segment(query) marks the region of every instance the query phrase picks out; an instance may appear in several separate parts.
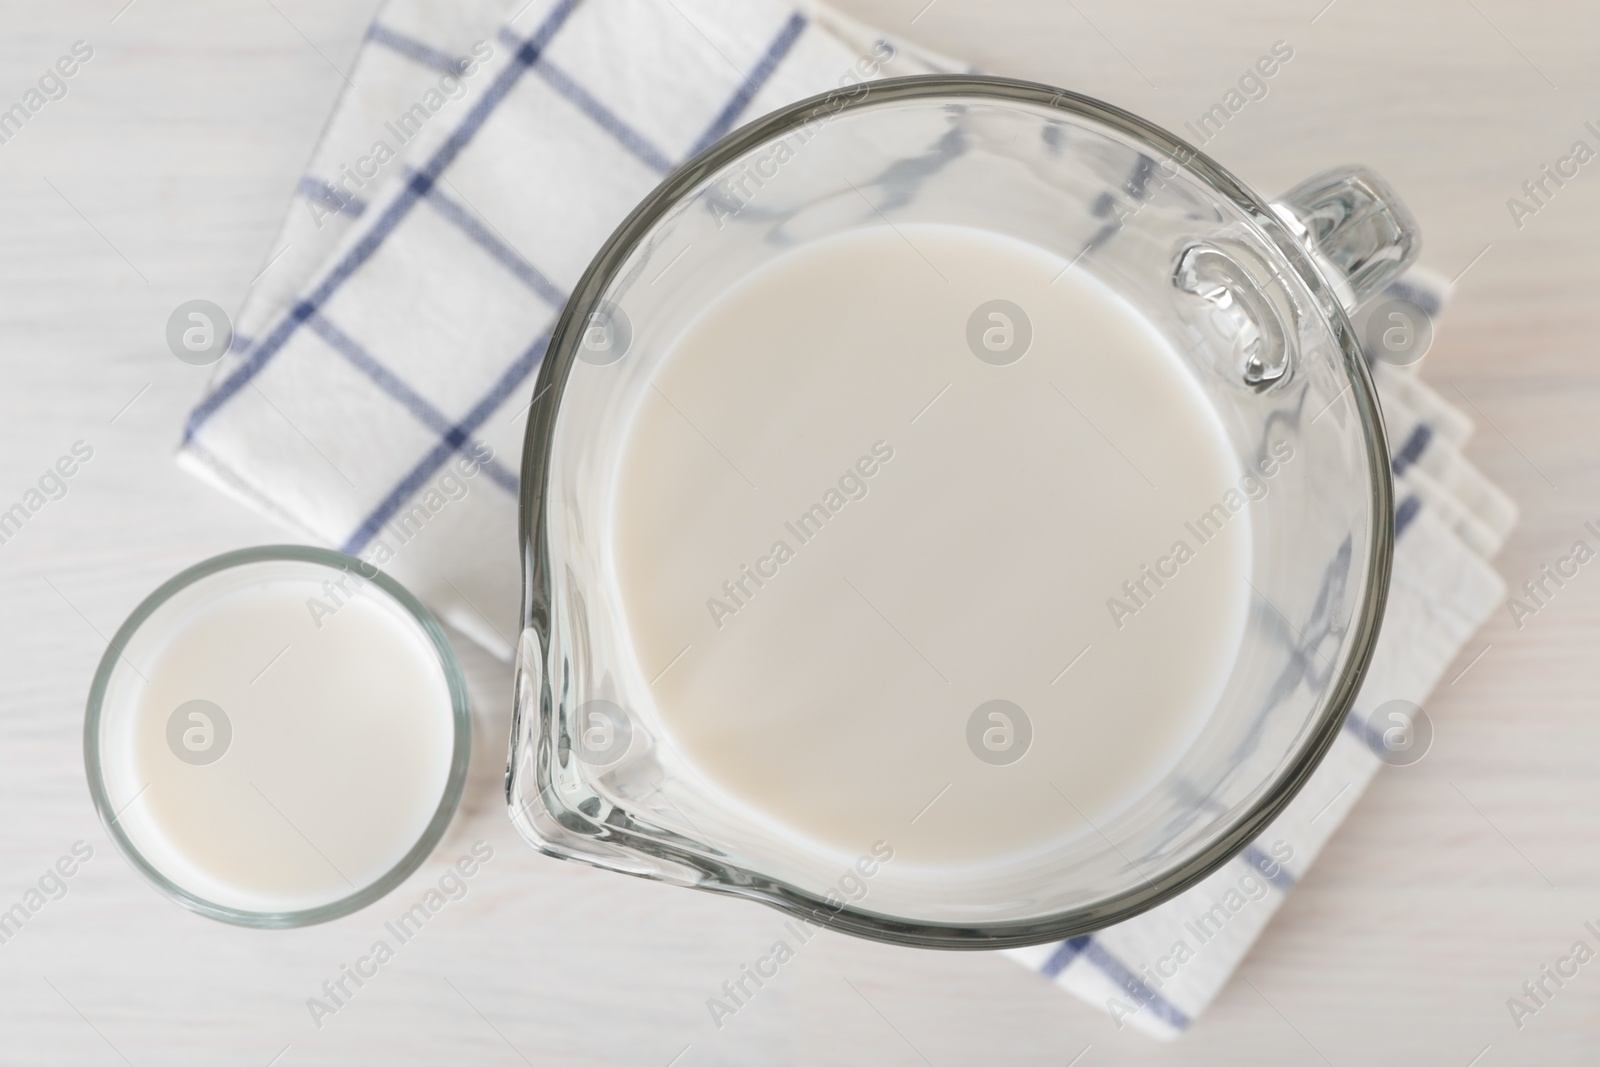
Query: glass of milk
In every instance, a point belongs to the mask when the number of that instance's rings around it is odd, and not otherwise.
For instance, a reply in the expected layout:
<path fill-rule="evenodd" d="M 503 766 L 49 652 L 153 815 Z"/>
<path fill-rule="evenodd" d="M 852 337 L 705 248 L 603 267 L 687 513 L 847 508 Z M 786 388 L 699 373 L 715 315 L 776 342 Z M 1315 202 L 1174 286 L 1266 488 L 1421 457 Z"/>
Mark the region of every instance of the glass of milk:
<path fill-rule="evenodd" d="M 226 553 L 181 572 L 146 598 L 113 637 L 93 681 L 85 723 L 84 752 L 90 791 L 102 822 L 125 857 L 158 890 L 202 915 L 245 926 L 283 928 L 331 920 L 366 906 L 399 885 L 425 860 L 446 831 L 463 791 L 471 749 L 471 715 L 463 676 L 445 635 L 425 607 L 378 568 L 350 556 L 309 546 L 269 546 Z"/>
<path fill-rule="evenodd" d="M 1062 90 L 1002 79 L 940 76 L 854 85 L 749 124 L 672 175 L 628 218 L 589 267 L 559 322 L 534 392 L 524 472 L 525 608 L 507 798 L 518 830 L 541 851 L 637 875 L 747 897 L 853 934 L 926 947 L 1004 947 L 1078 935 L 1133 916 L 1194 884 L 1255 838 L 1304 783 L 1340 729 L 1371 656 L 1385 597 L 1395 521 L 1383 424 L 1348 313 L 1409 263 L 1419 239 L 1412 218 L 1379 178 L 1359 168 L 1320 175 L 1270 204 L 1181 139 L 1121 110 Z"/>

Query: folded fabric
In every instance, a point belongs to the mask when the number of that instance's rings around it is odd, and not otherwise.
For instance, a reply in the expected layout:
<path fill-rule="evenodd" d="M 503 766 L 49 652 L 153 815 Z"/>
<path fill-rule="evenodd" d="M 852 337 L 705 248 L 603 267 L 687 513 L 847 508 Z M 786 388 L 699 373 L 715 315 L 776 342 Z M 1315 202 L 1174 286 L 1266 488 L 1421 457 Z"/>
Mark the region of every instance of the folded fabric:
<path fill-rule="evenodd" d="M 509 660 L 518 628 L 517 469 L 533 374 L 565 296 L 605 237 L 667 171 L 736 126 L 795 99 L 864 78 L 959 69 L 958 65 L 810 2 L 801 7 L 765 0 L 473 0 L 445 6 L 389 0 L 372 26 L 260 277 L 235 317 L 236 341 L 186 426 L 178 460 L 189 470 L 310 539 L 334 545 L 388 569 L 456 628 Z M 1363 714 L 1386 699 L 1422 700 L 1502 592 L 1485 561 L 1515 521 L 1510 502 L 1460 455 L 1472 423 L 1407 371 L 1375 365 L 1395 448 L 1399 539 L 1390 607 L 1374 666 L 1346 732 L 1305 791 L 1260 841 L 1203 885 L 1142 917 L 1090 937 L 1012 954 L 1115 1016 L 1163 1036 L 1181 1031 L 1214 996 L 1377 768 Z M 1417 273 L 1393 291 L 1420 304 L 1444 299 L 1436 279 Z M 1175 971 L 1171 959 L 1178 940 L 1192 947 Z"/>

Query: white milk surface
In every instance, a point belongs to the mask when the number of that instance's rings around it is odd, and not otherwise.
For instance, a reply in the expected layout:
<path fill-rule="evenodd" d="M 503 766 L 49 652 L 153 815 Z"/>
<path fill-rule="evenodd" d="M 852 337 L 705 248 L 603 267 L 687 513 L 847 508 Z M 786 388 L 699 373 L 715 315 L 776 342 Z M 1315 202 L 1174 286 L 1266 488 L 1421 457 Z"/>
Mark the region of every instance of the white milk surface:
<path fill-rule="evenodd" d="M 651 706 L 634 709 L 704 785 L 794 843 L 849 859 L 881 839 L 893 843 L 897 870 L 955 868 L 1019 858 L 1080 837 L 1136 800 L 1176 763 L 1213 708 L 1234 660 L 1246 620 L 1251 533 L 1248 505 L 1192 526 L 1237 487 L 1241 471 L 1215 412 L 1181 359 L 1124 299 L 1057 256 L 1012 238 L 945 224 L 859 229 L 789 252 L 723 295 L 678 338 L 637 408 L 617 472 L 610 534 L 623 611 Z M 1005 366 L 979 359 L 968 342 L 968 318 L 995 298 L 1022 307 L 1034 334 L 1025 355 Z M 979 706 L 997 698 L 1022 708 L 1034 733 L 1020 760 L 999 766 L 976 757 L 967 724 Z M 984 318 L 993 346 L 1006 349 L 1005 321 Z"/>
<path fill-rule="evenodd" d="M 100 748 L 109 798 L 134 845 L 168 879 L 211 903 L 251 912 L 294 911 L 335 902 L 374 882 L 397 864 L 423 834 L 446 788 L 454 748 L 453 705 L 437 653 L 418 624 L 375 585 L 345 582 L 354 595 L 331 593 L 321 583 L 341 572 L 306 563 L 267 563 L 225 570 L 178 594 L 145 623 L 126 650 L 127 660 L 107 691 Z M 169 742 L 168 721 L 180 706 L 200 698 L 222 709 L 233 734 L 220 758 L 199 766 L 178 758 Z M 182 716 L 190 741 L 200 749 L 220 742 L 217 726 Z"/>

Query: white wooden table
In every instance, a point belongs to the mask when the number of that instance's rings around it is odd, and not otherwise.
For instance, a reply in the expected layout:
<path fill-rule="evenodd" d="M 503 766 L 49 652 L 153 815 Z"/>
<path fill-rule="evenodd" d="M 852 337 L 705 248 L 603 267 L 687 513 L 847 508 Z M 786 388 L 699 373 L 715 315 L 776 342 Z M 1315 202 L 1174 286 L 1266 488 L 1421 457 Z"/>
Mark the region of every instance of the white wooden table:
<path fill-rule="evenodd" d="M 778 936 L 776 912 L 541 859 L 517 841 L 502 811 L 499 788 L 509 708 L 509 671 L 463 643 L 480 721 L 465 809 L 429 872 L 482 836 L 497 850 L 482 876 L 318 1031 L 304 1003 L 379 936 L 386 905 L 310 931 L 259 934 L 204 921 L 157 897 L 116 855 L 88 803 L 80 750 L 83 699 L 106 637 L 147 591 L 178 569 L 222 550 L 281 539 L 280 531 L 176 470 L 171 453 L 206 373 L 175 361 L 162 342 L 168 312 L 196 295 L 233 307 L 256 272 L 375 2 L 136 0 L 73 0 L 47 5 L 8 0 L 0 14 L 0 107 L 8 106 L 80 38 L 95 56 L 0 154 L 0 510 L 15 501 L 79 439 L 95 457 L 0 552 L 0 903 L 6 909 L 80 839 L 95 855 L 0 951 L 0 1063 L 410 1063 L 694 1064 L 1484 1064 L 1597 1062 L 1600 1039 L 1600 961 L 1589 963 L 1518 1031 L 1505 1000 L 1600 924 L 1600 567 L 1587 568 L 1521 630 L 1501 613 L 1466 651 L 1490 651 L 1429 703 L 1438 738 L 1426 761 L 1383 774 L 1274 922 L 1236 981 L 1179 1045 L 1155 1045 L 995 955 L 912 953 L 823 934 L 722 1031 L 711 1026 L 704 999 Z M 1425 262 L 1462 281 L 1425 376 L 1479 415 L 1472 456 L 1522 504 L 1523 521 L 1497 565 L 1514 586 L 1565 551 L 1600 514 L 1600 258 L 1600 161 L 1589 165 L 1518 229 L 1505 201 L 1572 145 L 1600 115 L 1600 9 L 1575 3 L 1522 7 L 1505 0 L 1439 0 L 1403 5 L 1363 0 L 1132 5 L 1076 0 L 850 0 L 849 11 L 985 68 L 1084 90 L 1175 128 L 1205 112 L 1275 40 L 1291 44 L 1295 58 L 1207 149 L 1269 193 L 1336 162 L 1369 162 L 1402 190 L 1426 232 Z"/>

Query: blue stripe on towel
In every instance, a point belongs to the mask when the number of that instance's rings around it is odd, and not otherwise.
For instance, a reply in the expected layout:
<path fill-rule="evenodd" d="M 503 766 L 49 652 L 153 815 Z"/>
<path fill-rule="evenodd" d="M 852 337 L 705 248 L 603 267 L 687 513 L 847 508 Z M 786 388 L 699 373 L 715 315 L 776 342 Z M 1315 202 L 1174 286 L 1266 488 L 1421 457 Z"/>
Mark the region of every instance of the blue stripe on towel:
<path fill-rule="evenodd" d="M 533 35 L 517 48 L 514 63 L 503 70 L 459 126 L 384 213 L 378 222 L 344 257 L 307 300 L 298 305 L 192 413 L 185 430 L 185 441 L 191 439 L 205 422 L 266 367 L 304 321 L 333 296 L 361 265 L 368 261 L 444 170 L 455 160 L 526 71 L 537 62 L 541 54 L 582 0 L 562 0 Z"/>
<path fill-rule="evenodd" d="M 461 420 L 444 437 L 364 520 L 340 549 L 349 554 L 359 554 L 408 498 L 419 489 L 446 462 L 453 451 L 483 424 L 514 390 L 522 385 L 538 365 L 549 342 L 549 334 L 545 333 L 535 340 L 503 374 L 486 396 Z"/>
<path fill-rule="evenodd" d="M 1352 710 L 1344 722 L 1344 728 L 1351 733 L 1376 755 L 1381 758 L 1390 754 L 1391 750 L 1384 740 L 1383 731 L 1370 726 Z"/>
<path fill-rule="evenodd" d="M 1060 943 L 1052 954 L 1039 969 L 1040 974 L 1053 980 L 1081 956 L 1115 983 L 1142 1008 L 1148 1008 L 1174 1029 L 1185 1029 L 1191 1024 L 1189 1017 L 1154 989 L 1089 935 L 1083 935 Z"/>
<path fill-rule="evenodd" d="M 1181 1011 L 1091 937 L 1081 952 L 1086 959 L 1121 988 L 1142 1007 L 1148 1009 L 1175 1029 L 1186 1029 L 1191 1021 L 1187 1015 Z"/>
<path fill-rule="evenodd" d="M 538 65 L 536 71 L 548 85 L 633 155 L 658 173 L 664 174 L 672 169 L 673 162 L 646 137 L 589 92 L 562 70 L 546 60 Z M 515 48 L 517 39 L 508 28 L 502 28 L 497 34 L 497 39 Z"/>
<path fill-rule="evenodd" d="M 1345 730 L 1350 732 L 1375 754 L 1381 757 L 1388 753 L 1388 748 L 1384 743 L 1380 733 L 1368 727 L 1367 723 L 1352 710 L 1347 715 L 1343 725 Z"/>
<path fill-rule="evenodd" d="M 550 87 L 581 111 L 632 154 L 658 173 L 664 174 L 672 169 L 673 163 L 642 134 L 637 131 L 566 74 L 548 63 L 542 63 L 536 71 Z"/>
<path fill-rule="evenodd" d="M 1421 501 L 1416 495 L 1407 495 L 1396 508 L 1395 521 L 1395 539 L 1399 538 L 1409 526 L 1421 509 Z"/>
<path fill-rule="evenodd" d="M 1286 892 L 1295 885 L 1295 879 L 1282 864 L 1254 845 L 1249 845 L 1241 852 L 1242 859 L 1270 884 L 1281 891 Z"/>
<path fill-rule="evenodd" d="M 1405 300 L 1431 317 L 1437 317 L 1442 309 L 1442 298 L 1431 290 L 1412 283 L 1402 278 L 1391 282 L 1385 289 L 1385 296 Z"/>
<path fill-rule="evenodd" d="M 757 64 L 734 95 L 691 149 L 689 155 L 695 155 L 725 135 L 732 127 L 793 47 L 808 23 L 805 17 L 797 12 L 792 14 Z"/>
<path fill-rule="evenodd" d="M 453 57 L 420 41 L 375 22 L 369 28 L 367 36 L 369 40 L 384 46 L 394 52 L 419 64 L 460 78 L 464 62 L 470 62 L 464 57 Z"/>
<path fill-rule="evenodd" d="M 1430 424 L 1418 422 L 1405 443 L 1392 458 L 1392 469 L 1395 476 L 1403 475 L 1408 468 L 1418 460 L 1431 441 L 1433 433 Z"/>
<path fill-rule="evenodd" d="M 301 177 L 296 190 L 308 198 L 315 200 L 330 208 L 335 214 L 346 214 L 354 218 L 363 214 L 369 206 L 364 200 L 336 187 L 317 177 L 308 174 Z"/>
<path fill-rule="evenodd" d="M 1046 977 L 1054 979 L 1078 956 L 1091 939 L 1087 934 L 1061 942 L 1050 957 L 1040 968 L 1040 973 Z"/>
<path fill-rule="evenodd" d="M 565 303 L 567 295 L 531 263 L 464 207 L 442 193 L 437 186 L 433 186 L 426 197 L 430 205 L 545 301 L 558 309 Z"/>
<path fill-rule="evenodd" d="M 421 422 L 445 438 L 449 437 L 454 427 L 445 415 L 319 312 L 307 320 L 308 327 L 340 355 L 404 406 Z M 517 475 L 495 460 L 491 459 L 481 465 L 493 482 L 515 495 L 519 482 Z M 455 447 L 460 448 L 477 444 L 464 438 Z"/>

